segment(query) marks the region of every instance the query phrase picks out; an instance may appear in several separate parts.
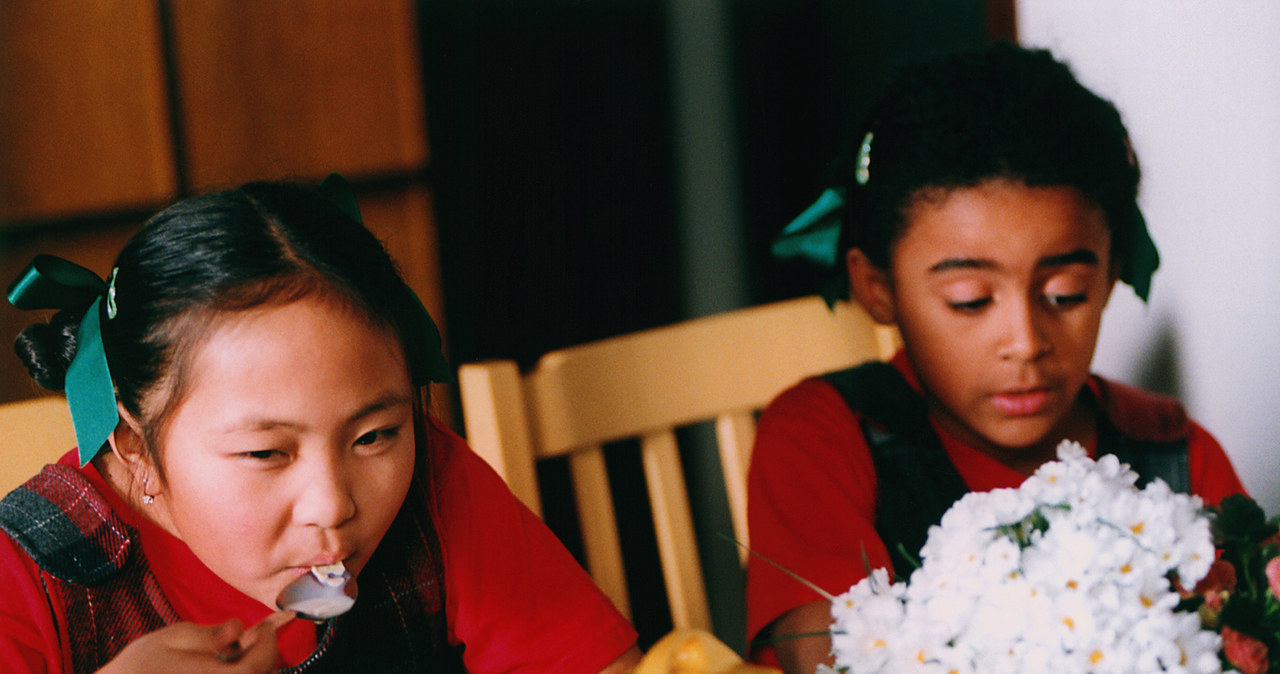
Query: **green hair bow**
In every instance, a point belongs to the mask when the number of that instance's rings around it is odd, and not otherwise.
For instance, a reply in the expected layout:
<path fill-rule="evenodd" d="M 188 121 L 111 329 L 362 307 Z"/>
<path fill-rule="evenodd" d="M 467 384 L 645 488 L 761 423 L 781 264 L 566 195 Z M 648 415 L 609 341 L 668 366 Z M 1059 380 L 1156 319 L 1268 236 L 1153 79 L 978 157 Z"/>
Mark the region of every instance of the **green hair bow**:
<path fill-rule="evenodd" d="M 66 372 L 64 388 L 71 414 L 77 442 L 80 464 L 85 465 L 102 450 L 119 420 L 115 393 L 102 339 L 101 323 L 104 313 L 109 320 L 115 316 L 114 270 L 110 282 L 104 281 L 89 269 L 52 255 L 37 255 L 6 291 L 10 303 L 22 310 L 56 309 L 84 313 L 76 336 L 76 352 Z"/>

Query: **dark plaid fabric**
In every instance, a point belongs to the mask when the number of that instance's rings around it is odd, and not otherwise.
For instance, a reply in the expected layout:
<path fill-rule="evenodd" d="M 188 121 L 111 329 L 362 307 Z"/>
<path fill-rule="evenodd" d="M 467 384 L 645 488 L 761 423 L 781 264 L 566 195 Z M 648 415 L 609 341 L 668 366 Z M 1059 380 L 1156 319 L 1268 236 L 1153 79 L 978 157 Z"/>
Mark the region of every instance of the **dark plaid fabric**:
<path fill-rule="evenodd" d="M 52 585 L 65 606 L 74 671 L 92 672 L 104 665 L 133 639 L 179 619 L 164 597 L 138 548 L 136 531 L 124 524 L 86 479 L 73 467 L 54 463 L 0 501 L 0 526 L 47 572 L 46 591 Z"/>
<path fill-rule="evenodd" d="M 180 620 L 164 596 L 137 543 L 137 532 L 122 522 L 84 476 L 70 466 L 52 465 L 0 501 L 0 528 L 7 532 L 45 572 L 46 591 L 53 602 L 60 597 L 65 609 L 75 672 L 95 672 L 137 637 Z M 318 626 L 319 647 L 308 660 L 289 672 L 462 672 L 461 650 L 448 645 L 445 617 L 443 565 L 439 543 L 428 509 L 427 493 L 416 479 L 408 500 L 359 579 L 360 598 L 349 613 Z"/>
<path fill-rule="evenodd" d="M 42 568 L 61 580 L 87 584 L 96 583 L 112 575 L 124 567 L 135 533 L 126 527 L 76 469 L 67 465 L 55 464 L 48 466 L 38 475 L 0 501 L 0 523 L 15 541 L 35 559 L 40 560 Z"/>
<path fill-rule="evenodd" d="M 840 393 L 852 410 L 862 415 L 862 428 L 871 452 L 877 478 L 876 530 L 889 551 L 896 575 L 906 579 L 918 564 L 919 552 L 926 541 L 929 527 L 939 523 L 946 510 L 969 490 L 928 421 L 926 403 L 890 363 L 872 362 L 850 369 L 823 375 Z M 1188 494 L 1190 486 L 1186 436 L 1169 441 L 1136 440 L 1121 433 L 1104 413 L 1098 423 L 1098 455 L 1113 454 L 1130 465 L 1139 476 L 1139 487 L 1159 476 L 1175 490 Z"/>

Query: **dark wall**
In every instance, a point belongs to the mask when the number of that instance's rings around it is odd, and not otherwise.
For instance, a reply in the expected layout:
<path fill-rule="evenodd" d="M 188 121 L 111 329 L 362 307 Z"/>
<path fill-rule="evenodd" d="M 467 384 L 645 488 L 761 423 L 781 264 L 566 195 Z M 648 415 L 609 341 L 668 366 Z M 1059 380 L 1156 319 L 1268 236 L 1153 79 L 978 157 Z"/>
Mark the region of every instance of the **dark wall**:
<path fill-rule="evenodd" d="M 448 0 L 423 2 L 422 35 L 432 162 L 452 354 L 457 363 L 493 356 L 515 358 L 525 365 L 547 350 L 678 319 L 672 244 L 674 233 L 662 15 L 658 3 L 637 1 L 503 0 Z"/>
<path fill-rule="evenodd" d="M 547 350 L 680 320 L 685 289 L 679 287 L 681 256 L 698 253 L 680 250 L 673 120 L 666 3 L 655 0 L 421 0 L 421 33 L 432 156 L 430 166 L 439 230 L 451 354 L 456 364 L 488 357 L 514 358 L 526 368 Z M 909 56 L 982 44 L 990 35 L 988 4 L 1007 8 L 1007 3 L 976 0 L 809 0 L 723 0 L 729 15 L 728 37 L 736 153 L 742 221 L 721 223 L 747 241 L 748 296 L 753 304 L 814 292 L 818 278 L 812 270 L 774 263 L 767 255 L 769 240 L 827 186 L 833 162 L 847 141 L 842 131 L 861 117 L 892 65 Z M 671 628 L 664 620 L 642 490 L 625 476 L 639 474 L 636 456 L 623 449 L 609 456 L 616 498 L 622 503 L 624 545 L 642 647 Z M 741 580 L 732 546 L 713 540 L 720 562 L 704 559 L 706 571 L 731 589 L 712 601 L 718 637 L 741 647 Z M 554 467 L 541 469 L 547 522 L 574 548 L 574 516 L 557 487 L 564 474 Z M 722 522 L 707 529 L 729 530 Z"/>
<path fill-rule="evenodd" d="M 515 358 L 526 366 L 546 350 L 681 319 L 672 120 L 665 4 L 656 0 L 422 0 L 420 16 L 434 186 L 452 352 L 457 363 L 493 356 Z M 978 44 L 987 39 L 987 3 L 980 0 L 849 1 L 735 0 L 729 3 L 734 95 L 743 222 L 724 224 L 741 230 L 750 250 L 748 295 L 754 303 L 811 292 L 813 285 L 805 269 L 780 268 L 767 257 L 768 240 L 820 192 L 846 139 L 843 130 L 862 115 L 891 65 L 908 56 Z"/>

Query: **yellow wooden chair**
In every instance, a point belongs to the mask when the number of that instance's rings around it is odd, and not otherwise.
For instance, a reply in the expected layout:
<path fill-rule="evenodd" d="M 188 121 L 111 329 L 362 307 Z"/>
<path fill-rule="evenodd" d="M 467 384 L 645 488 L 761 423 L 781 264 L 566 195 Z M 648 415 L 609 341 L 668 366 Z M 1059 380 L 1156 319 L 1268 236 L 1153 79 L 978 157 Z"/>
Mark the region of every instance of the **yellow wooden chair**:
<path fill-rule="evenodd" d="M 816 296 L 740 310 L 554 351 L 543 356 L 530 373 L 521 374 L 513 361 L 495 360 L 462 365 L 458 377 L 468 443 L 498 471 L 519 499 L 541 515 L 535 460 L 567 455 L 581 525 L 586 564 L 597 584 L 629 618 L 630 608 L 612 499 L 601 444 L 638 437 L 673 627 L 711 630 L 709 610 L 674 429 L 714 420 L 735 538 L 746 544 L 746 476 L 755 429 L 755 413 L 781 391 L 805 377 L 888 356 L 898 347 L 895 330 L 876 325 L 860 307 L 844 301 L 833 312 Z"/>
<path fill-rule="evenodd" d="M 36 474 L 45 464 L 55 462 L 64 454 L 75 446 L 76 441 L 66 400 L 59 396 L 50 396 L 0 405 L 0 496 L 6 494 Z"/>

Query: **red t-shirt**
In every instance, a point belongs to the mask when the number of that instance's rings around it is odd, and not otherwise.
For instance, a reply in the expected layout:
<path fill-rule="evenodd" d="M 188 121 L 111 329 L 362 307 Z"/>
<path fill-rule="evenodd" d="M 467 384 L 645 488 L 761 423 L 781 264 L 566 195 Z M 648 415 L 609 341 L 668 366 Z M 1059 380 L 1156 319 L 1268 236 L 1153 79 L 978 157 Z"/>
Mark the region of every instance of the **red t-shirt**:
<path fill-rule="evenodd" d="M 446 617 L 451 643 L 464 645 L 463 658 L 469 672 L 598 672 L 635 644 L 636 633 L 539 518 L 517 501 L 497 474 L 465 445 L 465 441 L 433 420 L 429 428 L 437 513 L 436 523 L 443 553 L 446 588 Z M 210 625 L 234 616 L 251 626 L 273 611 L 229 586 L 204 566 L 185 545 L 128 507 L 90 465 L 81 469 L 121 519 L 138 530 L 142 549 L 164 594 L 183 620 Z M 67 628 L 61 602 L 49 605 L 36 565 L 9 537 L 0 531 L 0 659 L 5 672 L 70 672 L 70 644 L 59 635 Z M 316 646 L 314 624 L 296 619 L 277 633 L 283 666 L 300 663 Z M 60 461 L 75 466 L 76 455 L 73 450 Z"/>
<path fill-rule="evenodd" d="M 890 557 L 875 528 L 876 472 L 859 420 L 835 388 L 818 378 L 806 380 L 784 392 L 765 409 L 759 421 L 748 482 L 748 513 L 751 548 L 832 594 L 841 594 L 866 575 L 866 568 L 892 567 Z M 747 631 L 749 642 L 773 621 L 796 606 L 823 599 L 820 595 L 754 556 L 747 563 Z M 1219 443 L 1198 424 L 1186 423 L 1191 490 L 1210 504 L 1244 489 Z M 1151 395 L 1094 377 L 1087 384 L 1112 422 L 1122 433 L 1151 440 L 1148 429 L 1156 425 L 1158 413 L 1169 408 Z M 979 492 L 1019 486 L 1026 477 L 933 425 L 949 458 L 971 491 Z M 920 387 L 901 351 L 892 361 L 915 389 Z M 761 648 L 755 659 L 773 662 L 772 648 Z"/>

